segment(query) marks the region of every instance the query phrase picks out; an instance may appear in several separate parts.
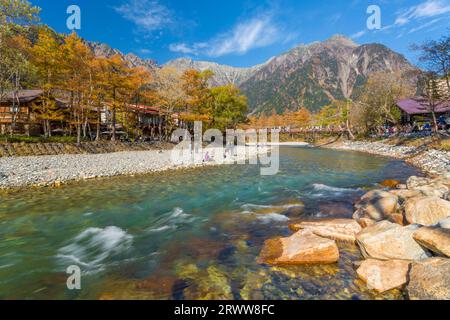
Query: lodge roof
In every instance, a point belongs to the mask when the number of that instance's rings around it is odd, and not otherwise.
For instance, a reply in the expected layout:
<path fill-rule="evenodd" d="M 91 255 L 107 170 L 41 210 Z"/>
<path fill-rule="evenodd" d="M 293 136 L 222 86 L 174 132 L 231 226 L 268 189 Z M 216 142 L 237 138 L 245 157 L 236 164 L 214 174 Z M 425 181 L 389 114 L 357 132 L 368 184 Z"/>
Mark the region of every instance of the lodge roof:
<path fill-rule="evenodd" d="M 418 114 L 426 114 L 431 112 L 430 110 L 429 103 L 427 99 L 423 97 L 414 97 L 414 98 L 398 100 L 397 106 L 406 113 L 411 115 Z M 450 111 L 450 101 L 443 101 L 439 103 L 435 109 L 435 112 L 439 113 L 448 112 Z"/>
<path fill-rule="evenodd" d="M 43 94 L 43 90 L 35 89 L 37 90 L 19 90 L 18 92 L 17 99 L 18 97 L 20 103 L 27 103 L 37 99 L 38 98 Z M 9 91 L 1 98 L 0 102 L 5 102 L 9 103 L 12 102 L 16 98 L 13 91 Z"/>

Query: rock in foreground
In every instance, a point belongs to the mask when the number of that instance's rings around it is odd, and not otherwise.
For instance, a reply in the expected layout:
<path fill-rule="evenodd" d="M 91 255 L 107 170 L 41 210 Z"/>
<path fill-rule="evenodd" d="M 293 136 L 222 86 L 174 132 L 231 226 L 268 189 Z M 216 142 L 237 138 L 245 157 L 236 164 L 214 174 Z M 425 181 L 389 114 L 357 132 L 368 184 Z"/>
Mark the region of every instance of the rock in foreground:
<path fill-rule="evenodd" d="M 412 264 L 409 276 L 410 280 L 407 288 L 407 292 L 410 299 L 415 300 L 450 300 L 450 260 L 445 258 L 432 258 L 421 261 L 417 261 Z"/>
<path fill-rule="evenodd" d="M 427 226 L 433 225 L 446 218 L 450 216 L 450 201 L 443 200 L 437 197 L 415 197 L 407 200 L 405 204 L 405 218 L 409 223 L 414 224 L 419 224 Z"/>
<path fill-rule="evenodd" d="M 365 194 L 355 206 L 357 209 L 353 216 L 354 219 L 358 221 L 362 220 L 365 221 L 369 219 L 375 221 L 375 222 L 380 221 L 388 217 L 392 214 L 396 212 L 398 205 L 398 197 L 391 193 L 385 191 L 379 190 L 372 190 Z M 364 225 L 368 225 L 365 222 Z"/>
<path fill-rule="evenodd" d="M 356 234 L 360 232 L 362 228 L 355 220 L 351 219 L 326 219 L 328 220 L 310 221 L 305 221 L 293 224 L 289 226 L 291 230 L 298 231 L 303 229 L 310 230 L 315 234 L 322 237 L 327 238 L 334 240 L 353 242 L 356 240 Z"/>
<path fill-rule="evenodd" d="M 366 282 L 369 289 L 373 289 L 379 292 L 384 292 L 401 286 L 407 283 L 407 278 L 410 262 L 405 260 L 394 260 L 384 261 L 372 259 L 369 259 L 362 262 L 360 266 L 357 270 L 357 274 L 362 280 Z"/>
<path fill-rule="evenodd" d="M 309 231 L 302 230 L 289 237 L 283 238 L 277 238 L 266 240 L 259 256 L 258 262 L 273 265 L 290 265 L 313 264 L 327 264 L 337 262 L 339 258 L 339 252 L 335 240 L 326 239 L 318 236 Z"/>
<path fill-rule="evenodd" d="M 418 260 L 427 258 L 428 256 L 427 252 L 413 239 L 412 234 L 420 227 L 412 225 L 404 227 L 388 221 L 381 221 L 365 229 L 356 236 L 357 242 L 363 255 L 367 258 L 372 258 L 382 260 Z"/>
<path fill-rule="evenodd" d="M 434 252 L 440 255 L 450 257 L 450 229 L 446 229 L 437 227 L 423 227 L 418 230 L 413 234 L 413 238 L 421 245 Z"/>

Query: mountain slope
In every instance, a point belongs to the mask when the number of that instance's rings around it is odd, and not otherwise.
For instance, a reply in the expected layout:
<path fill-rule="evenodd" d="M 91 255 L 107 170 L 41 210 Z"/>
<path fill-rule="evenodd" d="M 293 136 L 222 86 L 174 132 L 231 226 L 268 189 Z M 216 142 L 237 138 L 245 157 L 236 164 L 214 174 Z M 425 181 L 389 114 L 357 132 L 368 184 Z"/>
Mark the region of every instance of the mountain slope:
<path fill-rule="evenodd" d="M 303 106 L 314 111 L 328 104 L 334 99 L 352 98 L 356 88 L 364 84 L 370 74 L 374 72 L 401 72 L 410 71 L 415 69 L 403 56 L 380 44 L 357 45 L 349 39 L 342 36 L 335 36 L 325 41 L 296 47 L 288 52 L 275 58 L 258 70 L 247 80 L 239 85 L 249 99 L 251 113 L 269 113 L 274 109 L 281 113 L 286 110 L 296 110 Z"/>
<path fill-rule="evenodd" d="M 170 61 L 164 65 L 170 66 L 182 71 L 189 69 L 194 69 L 199 71 L 210 70 L 214 72 L 214 76 L 212 80 L 212 84 L 217 86 L 229 84 L 234 84 L 238 86 L 250 78 L 254 74 L 265 65 L 259 65 L 249 68 L 240 68 L 217 64 L 218 63 L 203 61 L 195 61 L 191 59 L 187 58 L 181 58 Z"/>
<path fill-rule="evenodd" d="M 102 56 L 108 58 L 114 55 L 118 54 L 123 60 L 128 62 L 132 67 L 136 67 L 140 66 L 145 67 L 149 69 L 157 68 L 157 64 L 154 60 L 148 59 L 143 59 L 132 53 L 124 54 L 120 51 L 112 48 L 106 44 L 97 42 L 85 41 L 85 44 L 93 51 L 96 56 Z"/>

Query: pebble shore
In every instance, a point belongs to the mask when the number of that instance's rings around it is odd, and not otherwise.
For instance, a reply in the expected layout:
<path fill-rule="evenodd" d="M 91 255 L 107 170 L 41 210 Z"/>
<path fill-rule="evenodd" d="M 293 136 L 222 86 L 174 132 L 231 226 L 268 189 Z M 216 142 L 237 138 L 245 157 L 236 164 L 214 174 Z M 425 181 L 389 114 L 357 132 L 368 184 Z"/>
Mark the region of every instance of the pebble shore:
<path fill-rule="evenodd" d="M 392 145 L 380 142 L 353 141 L 348 141 L 330 146 L 330 148 L 345 150 L 359 151 L 367 153 L 400 159 L 421 169 L 425 173 L 431 175 L 445 175 L 450 174 L 450 152 L 432 149 L 426 149 L 414 147 Z"/>
<path fill-rule="evenodd" d="M 188 168 L 210 165 L 219 165 L 220 163 L 214 161 L 204 162 L 200 164 L 191 163 L 175 164 L 171 161 L 171 154 L 172 150 L 151 150 L 147 151 L 132 151 L 98 154 L 73 154 L 15 157 L 4 157 L 0 158 L 0 189 L 11 189 L 35 186 L 58 186 L 69 181 L 76 181 L 113 176 L 143 174 L 168 170 Z M 255 149 L 250 148 L 249 156 L 257 156 L 258 153 L 267 152 L 267 149 Z M 236 158 L 230 157 L 224 162 L 233 162 Z"/>

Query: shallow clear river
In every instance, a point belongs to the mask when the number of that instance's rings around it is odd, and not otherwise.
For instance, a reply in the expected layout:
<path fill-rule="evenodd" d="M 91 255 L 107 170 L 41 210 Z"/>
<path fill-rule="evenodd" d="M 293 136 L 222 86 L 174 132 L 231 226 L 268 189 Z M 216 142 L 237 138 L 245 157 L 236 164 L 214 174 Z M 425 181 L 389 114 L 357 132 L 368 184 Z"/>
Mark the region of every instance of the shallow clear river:
<path fill-rule="evenodd" d="M 395 289 L 381 296 L 367 289 L 356 276 L 353 264 L 361 258 L 356 245 L 339 244 L 341 255 L 339 263 L 325 266 L 271 267 L 256 262 L 263 241 L 272 237 L 290 235 L 288 224 L 297 219 L 314 219 L 328 217 L 351 217 L 352 203 L 367 189 L 386 179 L 404 180 L 418 171 L 402 162 L 360 153 L 297 147 L 282 147 L 280 151 L 280 173 L 275 176 L 259 176 L 259 167 L 252 165 L 230 165 L 169 172 L 135 177 L 121 177 L 71 184 L 55 189 L 32 189 L 0 195 L 0 299 L 290 299 L 402 299 L 401 293 Z M 71 265 L 79 266 L 82 272 L 81 290 L 68 290 L 66 268 Z"/>

